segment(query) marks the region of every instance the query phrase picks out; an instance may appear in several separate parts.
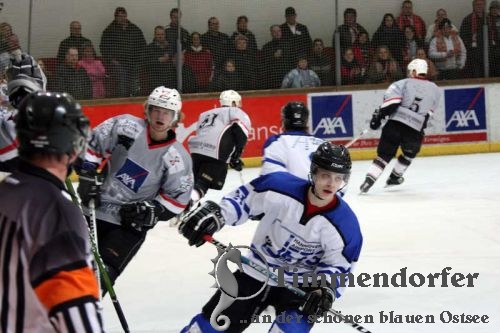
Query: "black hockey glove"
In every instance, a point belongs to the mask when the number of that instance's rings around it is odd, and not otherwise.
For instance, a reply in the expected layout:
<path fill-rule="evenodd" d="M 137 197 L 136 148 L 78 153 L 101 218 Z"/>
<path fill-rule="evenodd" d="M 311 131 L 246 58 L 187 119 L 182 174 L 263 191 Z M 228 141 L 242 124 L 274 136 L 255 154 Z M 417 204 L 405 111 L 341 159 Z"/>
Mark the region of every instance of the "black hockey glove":
<path fill-rule="evenodd" d="M 312 315 L 321 316 L 330 309 L 335 299 L 335 295 L 333 290 L 329 287 L 322 287 L 313 291 L 308 292 L 305 297 L 305 301 L 300 310 L 307 315 Z"/>
<path fill-rule="evenodd" d="M 237 171 L 242 171 L 244 164 L 240 157 L 236 159 L 231 159 L 229 163 L 229 166 L 233 169 Z"/>
<path fill-rule="evenodd" d="M 192 211 L 183 218 L 181 223 L 179 226 L 179 232 L 188 239 L 190 246 L 196 245 L 197 248 L 206 242 L 202 239 L 204 235 L 212 235 L 223 227 L 225 223 L 221 213 L 220 208 L 214 201 L 207 201 Z"/>
<path fill-rule="evenodd" d="M 91 169 L 79 169 L 79 184 L 77 190 L 80 199 L 83 206 L 88 207 L 90 200 L 94 201 L 95 208 L 99 207 L 101 203 L 100 193 L 101 191 L 101 186 L 103 182 L 103 176 L 95 170 Z"/>
<path fill-rule="evenodd" d="M 141 232 L 152 228 L 157 224 L 158 220 L 158 216 L 162 214 L 162 213 L 165 208 L 158 203 L 154 201 L 144 201 L 129 204 L 125 204 L 121 206 L 119 212 L 121 219 L 122 226 L 134 230 Z"/>
<path fill-rule="evenodd" d="M 131 147 L 135 140 L 135 139 L 129 137 L 125 135 L 118 135 L 117 145 L 122 145 L 127 151 Z"/>
<path fill-rule="evenodd" d="M 381 124 L 382 116 L 381 118 L 380 109 L 378 108 L 373 112 L 371 121 L 370 122 L 370 127 L 372 130 L 376 130 L 380 128 Z"/>

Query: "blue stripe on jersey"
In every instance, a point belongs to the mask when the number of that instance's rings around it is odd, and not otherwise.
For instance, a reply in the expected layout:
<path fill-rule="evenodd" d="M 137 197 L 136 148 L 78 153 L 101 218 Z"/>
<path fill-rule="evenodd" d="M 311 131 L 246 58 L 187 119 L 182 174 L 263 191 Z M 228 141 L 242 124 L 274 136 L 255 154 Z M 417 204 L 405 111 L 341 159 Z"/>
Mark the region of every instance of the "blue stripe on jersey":
<path fill-rule="evenodd" d="M 288 136 L 286 135 L 293 136 L 313 136 L 312 134 L 308 133 L 305 131 L 288 131 L 283 133 L 274 135 L 269 137 L 265 142 L 263 146 L 263 150 L 276 141 L 282 136 Z"/>
<path fill-rule="evenodd" d="M 266 157 L 263 161 L 263 163 L 269 162 L 267 163 L 269 163 L 278 165 L 286 168 L 286 165 L 285 164 L 273 159 L 267 158 Z"/>
<path fill-rule="evenodd" d="M 302 203 L 306 202 L 307 198 L 307 192 L 306 190 L 309 185 L 309 181 L 297 177 L 287 172 L 274 172 L 257 178 L 249 183 L 254 187 L 254 191 L 258 193 L 268 191 L 276 192 L 294 199 Z"/>
<path fill-rule="evenodd" d="M 337 196 L 339 203 L 335 210 L 329 212 L 323 215 L 337 230 L 345 245 L 342 254 L 349 263 L 356 262 L 359 257 L 363 241 L 358 221 L 354 213 L 346 203 L 340 196 Z M 343 223 L 344 220 L 350 221 L 354 221 L 357 223 Z"/>

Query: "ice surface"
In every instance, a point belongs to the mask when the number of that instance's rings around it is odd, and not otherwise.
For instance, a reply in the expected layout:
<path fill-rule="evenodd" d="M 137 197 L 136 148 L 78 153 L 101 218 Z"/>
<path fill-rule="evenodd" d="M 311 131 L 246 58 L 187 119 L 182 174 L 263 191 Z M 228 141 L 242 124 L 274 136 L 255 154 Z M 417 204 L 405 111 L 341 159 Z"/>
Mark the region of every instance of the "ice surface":
<path fill-rule="evenodd" d="M 360 287 L 348 288 L 343 297 L 334 303 L 334 308 L 345 314 L 374 316 L 374 323 L 361 323 L 373 333 L 410 332 L 500 332 L 500 153 L 416 158 L 406 174 L 404 184 L 391 188 L 383 188 L 390 171 L 389 167 L 367 195 L 358 195 L 359 189 L 370 161 L 355 161 L 346 199 L 358 215 L 364 237 L 364 247 L 355 273 L 381 273 L 394 274 L 407 267 L 409 275 L 416 272 L 426 275 L 441 272 L 444 267 L 452 267 L 451 273 L 480 273 L 473 287 L 408 287 L 404 288 Z M 207 274 L 214 266 L 209 260 L 216 256 L 216 249 L 209 244 L 191 249 L 175 229 L 164 223 L 157 226 L 149 235 L 144 245 L 115 285 L 115 289 L 129 323 L 132 332 L 179 332 L 201 308 L 215 290 L 209 288 L 215 281 Z M 239 245 L 249 245 L 256 222 L 249 222 L 239 227 L 226 227 L 215 236 L 222 241 Z M 381 311 L 404 315 L 434 315 L 435 323 L 405 324 L 381 323 L 378 315 Z M 439 316 L 444 310 L 459 315 L 463 313 L 489 316 L 489 324 L 442 323 Z M 123 332 L 109 297 L 103 300 L 104 318 L 108 332 Z M 208 192 L 207 199 L 218 200 L 225 193 L 241 184 L 239 173 L 230 170 L 224 190 Z M 355 329 L 345 324 L 316 324 L 312 332 L 355 333 Z M 258 176 L 259 168 L 244 169 L 243 177 L 246 182 Z M 269 324 L 254 324 L 245 332 L 267 332 Z"/>

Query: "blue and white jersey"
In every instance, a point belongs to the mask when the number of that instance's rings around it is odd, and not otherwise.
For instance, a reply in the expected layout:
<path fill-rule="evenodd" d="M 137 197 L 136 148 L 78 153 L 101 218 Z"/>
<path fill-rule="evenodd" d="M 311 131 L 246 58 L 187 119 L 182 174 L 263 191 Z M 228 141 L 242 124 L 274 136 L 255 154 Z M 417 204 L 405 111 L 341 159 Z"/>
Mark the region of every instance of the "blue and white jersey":
<path fill-rule="evenodd" d="M 272 268 L 283 267 L 285 281 L 292 283 L 294 275 L 298 278 L 298 282 L 302 285 L 304 273 L 323 273 L 331 284 L 331 274 L 340 273 L 348 273 L 352 271 L 359 257 L 362 245 L 362 236 L 356 215 L 345 201 L 338 194 L 336 205 L 329 209 L 306 216 L 309 182 L 285 172 L 276 172 L 266 175 L 260 176 L 223 197 L 221 204 L 222 213 L 227 225 L 239 225 L 254 217 L 260 218 L 251 246 L 263 254 L 273 273 L 279 273 Z M 247 255 L 250 260 L 260 265 L 265 265 L 260 257 L 251 250 Z M 260 281 L 265 281 L 265 277 L 251 269 L 246 269 L 245 273 Z M 341 296 L 343 288 L 337 288 L 337 297 Z"/>
<path fill-rule="evenodd" d="M 303 131 L 288 131 L 281 134 L 271 136 L 265 142 L 263 150 L 263 159 L 261 175 L 279 171 L 288 172 L 302 179 L 308 179 L 308 175 L 310 171 L 311 161 L 311 155 L 324 140 L 313 136 Z"/>

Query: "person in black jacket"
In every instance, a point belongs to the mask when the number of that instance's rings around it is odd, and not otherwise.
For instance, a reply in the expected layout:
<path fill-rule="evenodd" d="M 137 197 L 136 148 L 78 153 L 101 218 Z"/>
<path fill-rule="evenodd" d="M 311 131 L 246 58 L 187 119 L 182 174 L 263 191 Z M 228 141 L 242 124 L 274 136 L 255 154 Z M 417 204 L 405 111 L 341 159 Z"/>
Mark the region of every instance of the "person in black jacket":
<path fill-rule="evenodd" d="M 78 65 L 78 50 L 71 46 L 67 51 L 64 63 L 58 65 L 56 69 L 56 91 L 64 91 L 68 93 L 78 100 L 92 99 L 92 83 L 85 69 Z"/>

